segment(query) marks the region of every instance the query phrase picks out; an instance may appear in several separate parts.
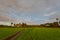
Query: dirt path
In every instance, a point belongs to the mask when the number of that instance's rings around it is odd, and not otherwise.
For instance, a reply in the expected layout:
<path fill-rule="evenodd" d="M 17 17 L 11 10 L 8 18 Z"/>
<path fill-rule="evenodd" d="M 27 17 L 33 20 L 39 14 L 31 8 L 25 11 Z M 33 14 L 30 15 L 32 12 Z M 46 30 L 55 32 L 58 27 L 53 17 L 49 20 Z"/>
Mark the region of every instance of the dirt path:
<path fill-rule="evenodd" d="M 13 35 L 9 37 L 4 39 L 5 40 L 15 40 L 17 36 L 19 36 L 24 30 L 25 29 L 21 30 Z"/>

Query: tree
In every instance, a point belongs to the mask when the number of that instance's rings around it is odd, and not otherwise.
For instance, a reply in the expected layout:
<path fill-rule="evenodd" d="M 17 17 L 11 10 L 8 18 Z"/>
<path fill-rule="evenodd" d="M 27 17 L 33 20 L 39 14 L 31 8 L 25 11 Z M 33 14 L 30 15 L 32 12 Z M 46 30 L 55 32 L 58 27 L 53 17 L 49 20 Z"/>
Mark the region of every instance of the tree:
<path fill-rule="evenodd" d="M 56 18 L 57 22 L 58 22 L 58 20 L 60 19 Z"/>
<path fill-rule="evenodd" d="M 58 27 L 60 23 L 59 24 L 59 19 L 57 17 L 56 19 L 58 23 Z"/>
<path fill-rule="evenodd" d="M 13 24 L 13 22 L 11 22 L 11 27 Z"/>
<path fill-rule="evenodd" d="M 26 27 L 28 25 L 26 23 L 22 23 L 22 27 Z"/>

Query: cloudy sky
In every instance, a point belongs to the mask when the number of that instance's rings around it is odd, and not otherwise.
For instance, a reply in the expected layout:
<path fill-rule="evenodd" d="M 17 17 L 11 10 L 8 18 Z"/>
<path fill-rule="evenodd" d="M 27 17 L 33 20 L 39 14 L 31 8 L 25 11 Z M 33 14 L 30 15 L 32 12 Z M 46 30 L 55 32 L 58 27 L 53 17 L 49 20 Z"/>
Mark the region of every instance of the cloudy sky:
<path fill-rule="evenodd" d="M 59 18 L 60 18 L 60 0 L 0 0 L 0 24 L 8 24 L 12 22 L 16 23 L 20 23 L 24 22 L 28 24 L 39 24 L 43 23 L 57 21 L 54 19 Z"/>

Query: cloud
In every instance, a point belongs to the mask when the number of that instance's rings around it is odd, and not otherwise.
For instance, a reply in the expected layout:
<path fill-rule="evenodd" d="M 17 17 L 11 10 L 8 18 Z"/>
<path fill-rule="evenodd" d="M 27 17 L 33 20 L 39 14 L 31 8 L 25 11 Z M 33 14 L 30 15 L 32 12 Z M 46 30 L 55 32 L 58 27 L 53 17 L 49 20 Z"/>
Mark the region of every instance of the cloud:
<path fill-rule="evenodd" d="M 38 25 L 39 21 L 42 21 L 43 22 L 42 20 L 39 20 L 44 18 L 44 21 L 45 19 L 47 20 L 46 17 L 48 17 L 48 19 L 50 19 L 55 17 L 55 18 L 57 17 L 60 16 L 60 12 L 59 13 L 57 11 L 59 11 L 60 9 L 59 8 L 60 8 L 60 0 L 0 0 L 0 21 L 8 21 L 9 22 L 9 21 L 13 21 L 13 22 L 21 22 L 22 21 L 22 22 L 27 22 L 31 24 L 33 23 L 37 23 Z M 33 18 L 31 19 L 30 16 Z M 48 17 L 49 15 L 50 17 Z M 55 16 L 57 16 L 55 17 Z M 58 14 L 57 13 L 58 13 Z M 56 14 L 56 15 L 55 14 Z M 28 18 L 27 18 L 28 17 Z M 31 23 L 30 23 L 31 22 Z"/>
<path fill-rule="evenodd" d="M 60 12 L 55 13 L 57 14 L 51 15 L 49 19 L 51 20 L 55 20 L 54 19 L 56 20 L 56 18 L 59 18 L 60 20 Z"/>
<path fill-rule="evenodd" d="M 11 8 L 14 9 L 15 11 L 17 11 L 17 12 L 19 11 L 19 12 L 21 12 L 20 14 L 22 13 L 26 14 L 26 13 L 28 13 L 28 12 L 34 12 L 35 13 L 35 12 L 41 12 L 41 9 L 42 11 L 45 10 L 45 8 L 47 8 L 47 10 L 50 10 L 50 8 L 49 7 L 55 7 L 58 6 L 58 5 L 60 2 L 58 0 L 0 0 L 0 6 L 2 9 L 0 9 L 1 10 L 4 11 L 4 13 L 7 13 L 8 10 L 9 10 L 9 8 Z M 55 5 L 56 4 L 56 5 Z M 60 5 L 59 5 L 60 6 Z M 3 10 L 2 9 L 3 9 Z"/>
<path fill-rule="evenodd" d="M 59 0 L 0 0 L 0 4 L 4 7 L 8 8 L 12 8 L 21 12 L 25 12 L 23 13 L 28 12 L 35 12 L 46 8 L 47 7 L 55 7 L 59 5 L 60 7 L 59 2 L 60 4 Z"/>
<path fill-rule="evenodd" d="M 52 13 L 44 14 L 44 16 L 50 16 L 56 14 L 56 12 L 50 12 Z"/>
<path fill-rule="evenodd" d="M 0 21 L 5 22 L 15 22 L 17 20 L 8 16 L 1 16 L 0 14 Z"/>

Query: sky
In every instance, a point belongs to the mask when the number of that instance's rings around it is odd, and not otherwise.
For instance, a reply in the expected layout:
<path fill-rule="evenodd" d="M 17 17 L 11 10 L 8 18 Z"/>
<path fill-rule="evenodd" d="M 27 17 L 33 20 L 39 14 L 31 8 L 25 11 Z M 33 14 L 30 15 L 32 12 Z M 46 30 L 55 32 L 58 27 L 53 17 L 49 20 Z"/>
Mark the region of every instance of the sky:
<path fill-rule="evenodd" d="M 16 23 L 22 23 L 23 22 L 29 24 L 40 24 L 49 22 L 53 22 L 56 21 L 56 18 L 60 18 L 60 0 L 0 0 L 0 24 L 5 24 L 9 25 L 11 22 Z"/>

